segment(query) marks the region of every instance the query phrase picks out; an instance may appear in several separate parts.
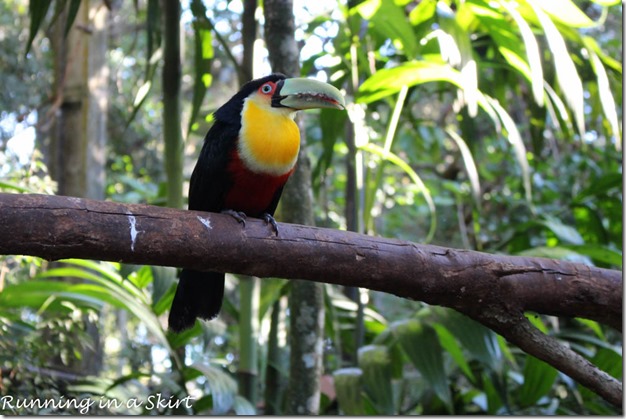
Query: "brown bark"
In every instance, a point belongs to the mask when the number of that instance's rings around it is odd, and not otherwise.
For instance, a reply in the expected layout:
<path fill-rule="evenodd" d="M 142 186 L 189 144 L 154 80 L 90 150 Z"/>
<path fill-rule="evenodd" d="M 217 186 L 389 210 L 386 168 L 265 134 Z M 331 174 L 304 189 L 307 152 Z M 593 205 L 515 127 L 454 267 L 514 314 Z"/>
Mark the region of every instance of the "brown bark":
<path fill-rule="evenodd" d="M 419 244 L 334 230 L 279 223 L 280 237 L 275 237 L 272 228 L 259 220 L 249 219 L 244 228 L 227 215 L 45 195 L 0 194 L 0 254 L 20 254 L 37 256 L 52 260 L 70 257 L 221 271 L 259 276 L 320 281 L 347 286 L 359 286 L 429 303 L 453 308 L 483 323 L 529 353 L 549 363 L 615 404 L 621 405 L 622 384 L 596 368 L 557 341 L 545 336 L 528 325 L 523 313 L 527 311 L 559 316 L 588 318 L 622 330 L 622 275 L 620 271 L 549 259 L 498 255 Z"/>

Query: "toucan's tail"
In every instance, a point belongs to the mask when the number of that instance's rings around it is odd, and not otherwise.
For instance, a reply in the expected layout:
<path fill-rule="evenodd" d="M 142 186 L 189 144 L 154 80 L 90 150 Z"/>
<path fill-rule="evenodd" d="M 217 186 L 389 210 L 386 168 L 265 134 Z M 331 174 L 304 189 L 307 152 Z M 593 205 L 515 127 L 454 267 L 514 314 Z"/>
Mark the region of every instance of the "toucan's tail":
<path fill-rule="evenodd" d="M 170 331 L 180 332 L 194 326 L 196 318 L 210 320 L 214 318 L 218 315 L 221 308 L 224 292 L 224 283 L 225 277 L 224 273 L 212 272 L 203 272 L 183 269 L 181 273 L 180 278 L 170 311 L 168 322 Z"/>

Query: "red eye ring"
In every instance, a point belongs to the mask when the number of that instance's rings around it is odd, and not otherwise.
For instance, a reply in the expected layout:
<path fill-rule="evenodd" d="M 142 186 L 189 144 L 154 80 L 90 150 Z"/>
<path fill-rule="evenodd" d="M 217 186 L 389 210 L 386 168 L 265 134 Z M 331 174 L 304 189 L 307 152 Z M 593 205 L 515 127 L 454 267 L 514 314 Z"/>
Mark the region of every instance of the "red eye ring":
<path fill-rule="evenodd" d="M 272 93 L 274 89 L 274 87 L 273 83 L 269 82 L 262 85 L 259 90 L 262 94 L 267 94 L 265 95 Z"/>

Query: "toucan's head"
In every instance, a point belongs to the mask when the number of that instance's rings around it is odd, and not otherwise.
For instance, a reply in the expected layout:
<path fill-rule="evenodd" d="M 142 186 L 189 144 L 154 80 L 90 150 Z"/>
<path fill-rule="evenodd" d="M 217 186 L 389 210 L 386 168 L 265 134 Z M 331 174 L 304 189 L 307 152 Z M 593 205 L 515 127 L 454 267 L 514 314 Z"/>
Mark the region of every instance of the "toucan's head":
<path fill-rule="evenodd" d="M 300 136 L 298 127 L 293 118 L 297 110 L 320 108 L 344 109 L 345 103 L 342 94 L 331 85 L 314 80 L 301 78 L 287 78 L 281 74 L 274 74 L 248 82 L 224 105 L 215 112 L 215 119 L 228 125 L 238 133 L 237 149 L 239 158 L 247 169 L 256 173 L 280 176 L 290 173 L 296 162 L 300 144 Z"/>
<path fill-rule="evenodd" d="M 340 92 L 333 86 L 313 79 L 299 78 L 287 78 L 284 74 L 275 73 L 265 77 L 253 80 L 245 84 L 238 93 L 233 96 L 230 100 L 215 112 L 215 118 L 227 122 L 238 122 L 241 111 L 245 100 L 252 100 L 265 107 L 270 107 L 274 109 L 293 113 L 299 110 L 319 108 L 345 109 L 345 100 Z"/>

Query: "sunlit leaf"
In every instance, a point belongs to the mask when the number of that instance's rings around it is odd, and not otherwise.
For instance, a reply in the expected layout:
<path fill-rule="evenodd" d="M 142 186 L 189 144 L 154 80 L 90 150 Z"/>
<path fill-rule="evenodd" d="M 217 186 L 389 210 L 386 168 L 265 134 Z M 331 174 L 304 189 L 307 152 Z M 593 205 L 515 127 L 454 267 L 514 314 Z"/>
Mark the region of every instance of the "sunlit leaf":
<path fill-rule="evenodd" d="M 354 8 L 363 18 L 367 20 L 372 27 L 372 30 L 393 41 L 400 44 L 406 55 L 411 58 L 416 55 L 417 47 L 417 43 L 413 29 L 407 20 L 402 8 L 395 4 L 393 0 L 365 0 L 359 4 Z"/>
<path fill-rule="evenodd" d="M 547 98 L 546 103 L 547 107 L 550 111 L 552 122 L 557 129 L 561 129 L 560 125 L 559 120 L 565 122 L 567 130 L 573 131 L 573 127 L 566 107 L 564 103 L 551 86 L 546 82 L 544 82 L 544 89 L 547 94 Z"/>
<path fill-rule="evenodd" d="M 526 148 L 515 123 L 505 109 L 501 106 L 497 100 L 487 97 L 487 100 L 498 115 L 503 125 L 507 132 L 507 140 L 512 144 L 515 154 L 516 159 L 521 168 L 526 199 L 529 203 L 532 202 L 532 191 L 530 175 L 530 167 L 528 163 Z"/>
<path fill-rule="evenodd" d="M 530 26 L 515 8 L 511 4 L 508 0 L 500 1 L 501 3 L 514 20 L 520 30 L 526 51 L 527 60 L 527 64 L 530 70 L 530 77 L 533 93 L 536 103 L 542 106 L 544 102 L 543 91 L 543 68 L 541 62 L 541 57 L 538 44 Z"/>
<path fill-rule="evenodd" d="M 457 16 L 454 12 L 445 2 L 439 1 L 436 8 L 437 14 L 437 19 L 442 30 L 451 37 L 452 42 L 440 42 L 442 57 L 446 57 L 450 65 L 460 69 L 461 92 L 463 102 L 467 105 L 468 113 L 471 117 L 475 117 L 477 113 L 477 101 L 478 79 L 476 62 L 473 56 L 473 50 L 470 38 L 470 34 L 464 30 L 457 20 Z"/>
<path fill-rule="evenodd" d="M 583 136 L 585 132 L 583 86 L 573 61 L 568 52 L 564 39 L 552 21 L 543 11 L 539 5 L 533 0 L 527 0 L 532 7 L 543 28 L 548 45 L 552 53 L 558 82 L 566 101 L 573 113 L 579 134 Z M 541 2 L 544 4 L 549 2 Z"/>
<path fill-rule="evenodd" d="M 542 9 L 554 19 L 570 27 L 582 28 L 594 26 L 596 24 L 576 6 L 572 0 L 550 0 L 548 1 L 542 1 L 538 3 Z"/>
<path fill-rule="evenodd" d="M 466 173 L 470 182 L 473 198 L 478 208 L 481 208 L 481 190 L 477 168 L 471 153 L 466 143 L 457 133 L 450 129 L 445 129 L 448 135 L 455 143 L 459 149 L 463 160 Z"/>
<path fill-rule="evenodd" d="M 614 6 L 620 4 L 620 0 L 590 0 L 593 2 L 600 5 L 605 6 Z"/>
<path fill-rule="evenodd" d="M 427 61 L 411 61 L 392 68 L 379 70 L 374 74 L 363 82 L 359 89 L 358 93 L 357 102 L 362 103 L 369 103 L 374 101 L 397 93 L 405 86 L 412 86 L 419 84 L 436 81 L 445 81 L 461 87 L 460 73 L 448 65 L 443 63 L 438 63 Z"/>
<path fill-rule="evenodd" d="M 413 8 L 409 14 L 409 20 L 411 24 L 416 26 L 430 19 L 432 19 L 435 14 L 437 4 L 437 0 L 422 0 Z"/>
<path fill-rule="evenodd" d="M 615 102 L 611 91 L 607 75 L 603 65 L 600 59 L 593 50 L 588 49 L 593 70 L 596 74 L 598 87 L 598 92 L 600 97 L 600 101 L 607 120 L 611 128 L 612 133 L 616 141 L 615 145 L 617 150 L 621 150 L 621 134 Z"/>
<path fill-rule="evenodd" d="M 59 281 L 33 280 L 7 285 L 0 293 L 0 307 L 30 307 L 34 309 L 39 309 L 50 296 L 58 293 L 67 291 L 71 289 L 71 284 Z"/>
<path fill-rule="evenodd" d="M 602 328 L 598 322 L 592 320 L 580 318 L 574 318 L 577 322 L 582 324 L 590 329 L 595 333 L 597 337 L 601 339 L 606 340 L 605 334 L 602 330 Z"/>

